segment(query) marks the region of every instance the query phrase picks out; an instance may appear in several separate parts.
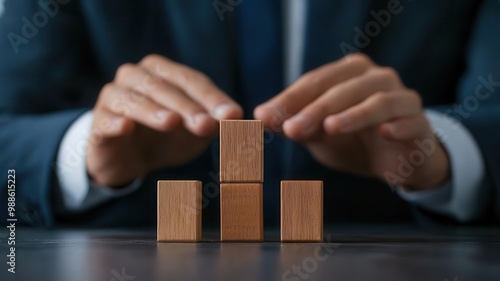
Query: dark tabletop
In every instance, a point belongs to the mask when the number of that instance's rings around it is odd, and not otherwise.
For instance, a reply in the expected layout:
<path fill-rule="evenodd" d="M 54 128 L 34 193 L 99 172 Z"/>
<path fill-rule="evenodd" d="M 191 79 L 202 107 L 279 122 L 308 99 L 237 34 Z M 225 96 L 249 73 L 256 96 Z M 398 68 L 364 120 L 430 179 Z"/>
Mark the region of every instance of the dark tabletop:
<path fill-rule="evenodd" d="M 217 232 L 204 233 L 204 243 L 156 243 L 155 229 L 145 230 L 101 230 L 16 228 L 16 274 L 7 272 L 8 232 L 1 231 L 1 254 L 2 268 L 0 280 L 62 280 L 66 281 L 81 280 L 123 281 L 136 280 L 303 280 L 398 280 L 453 281 L 500 280 L 500 228 L 488 228 L 482 227 L 425 229 L 410 225 L 365 225 L 349 225 L 343 224 L 325 228 L 325 243 L 278 243 L 278 231 L 266 232 L 266 243 L 217 243 Z"/>

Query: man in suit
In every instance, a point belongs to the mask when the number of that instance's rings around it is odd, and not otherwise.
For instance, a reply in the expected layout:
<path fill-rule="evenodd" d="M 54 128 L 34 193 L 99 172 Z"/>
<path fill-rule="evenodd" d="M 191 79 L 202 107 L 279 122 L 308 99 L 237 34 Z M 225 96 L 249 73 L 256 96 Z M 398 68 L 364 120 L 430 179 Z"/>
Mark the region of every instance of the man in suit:
<path fill-rule="evenodd" d="M 152 225 L 155 221 L 155 179 L 199 179 L 204 181 L 204 222 L 216 222 L 218 214 L 217 163 L 217 144 L 218 119 L 260 118 L 266 126 L 265 187 L 265 223 L 276 226 L 279 218 L 279 179 L 321 179 L 325 181 L 325 219 L 337 221 L 408 221 L 412 211 L 416 219 L 467 222 L 496 220 L 500 214 L 499 136 L 493 131 L 500 126 L 500 37 L 494 35 L 500 24 L 500 4 L 496 1 L 408 1 L 386 0 L 360 1 L 174 1 L 92 1 L 42 0 L 37 3 L 6 0 L 4 13 L 0 18 L 0 113 L 1 170 L 16 169 L 18 214 L 23 222 L 36 225 L 71 223 L 96 226 L 133 225 Z"/>

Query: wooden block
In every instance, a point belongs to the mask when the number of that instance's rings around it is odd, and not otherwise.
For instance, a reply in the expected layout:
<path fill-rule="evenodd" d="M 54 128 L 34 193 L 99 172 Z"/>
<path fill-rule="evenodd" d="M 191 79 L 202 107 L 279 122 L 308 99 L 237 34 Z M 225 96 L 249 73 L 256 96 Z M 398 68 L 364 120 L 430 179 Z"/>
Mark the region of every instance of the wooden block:
<path fill-rule="evenodd" d="M 157 241 L 162 242 L 195 242 L 201 240 L 201 226 L 202 185 L 200 181 L 168 181 L 158 180 L 157 201 Z"/>
<path fill-rule="evenodd" d="M 221 241 L 263 241 L 263 189 L 261 183 L 227 183 L 221 185 L 220 189 L 221 207 Z"/>
<path fill-rule="evenodd" d="M 263 178 L 263 125 L 262 121 L 258 120 L 224 120 L 220 122 L 220 183 L 263 183 Z"/>
<path fill-rule="evenodd" d="M 281 181 L 281 241 L 288 242 L 323 241 L 323 181 Z"/>

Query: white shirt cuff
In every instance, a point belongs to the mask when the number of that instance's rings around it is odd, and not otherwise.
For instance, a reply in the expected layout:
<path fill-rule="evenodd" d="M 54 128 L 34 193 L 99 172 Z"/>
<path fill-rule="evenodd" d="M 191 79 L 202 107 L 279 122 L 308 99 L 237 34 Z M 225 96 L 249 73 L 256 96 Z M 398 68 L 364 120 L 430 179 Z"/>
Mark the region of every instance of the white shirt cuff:
<path fill-rule="evenodd" d="M 284 68 L 285 85 L 290 85 L 294 82 L 301 76 L 302 72 L 303 52 L 305 44 L 304 43 L 306 23 L 306 11 L 308 8 L 308 3 L 304 0 L 289 0 L 287 1 L 283 1 L 284 5 L 285 17 L 283 18 L 284 22 L 284 47 L 285 59 L 283 64 Z"/>
<path fill-rule="evenodd" d="M 449 182 L 442 186 L 431 190 L 421 191 L 413 191 L 409 192 L 400 188 L 396 191 L 402 198 L 424 209 L 443 215 L 451 217 L 461 222 L 470 221 L 480 216 L 483 210 L 483 201 L 487 195 L 483 186 L 484 174 L 484 165 L 482 155 L 476 142 L 468 130 L 457 120 L 439 112 L 431 110 L 426 110 L 426 116 L 430 123 L 436 136 L 440 139 L 449 156 L 451 168 L 451 178 Z"/>
<path fill-rule="evenodd" d="M 137 180 L 125 187 L 118 189 L 114 189 L 98 185 L 90 180 L 87 173 L 86 168 L 87 141 L 90 134 L 93 115 L 92 111 L 88 111 L 77 119 L 66 132 L 59 147 L 57 158 L 57 164 L 56 175 L 58 179 L 63 203 L 66 210 L 72 212 L 81 212 L 87 210 L 105 202 L 113 198 L 126 195 L 136 190 L 141 185 L 141 180 Z"/>

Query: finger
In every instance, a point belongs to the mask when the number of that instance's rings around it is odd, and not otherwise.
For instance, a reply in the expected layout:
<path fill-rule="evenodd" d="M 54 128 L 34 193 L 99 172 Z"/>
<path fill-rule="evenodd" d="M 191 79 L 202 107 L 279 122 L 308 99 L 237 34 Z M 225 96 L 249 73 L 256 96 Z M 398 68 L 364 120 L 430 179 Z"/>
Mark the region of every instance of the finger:
<path fill-rule="evenodd" d="M 89 140 L 93 140 L 89 143 L 96 145 L 100 144 L 104 140 L 108 138 L 113 138 L 126 135 L 133 131 L 134 127 L 134 122 L 126 117 L 113 113 L 108 110 L 104 108 L 96 108 L 93 113 L 93 122 L 90 137 L 89 135 Z"/>
<path fill-rule="evenodd" d="M 193 100 L 202 106 L 213 118 L 218 120 L 229 119 L 239 119 L 243 117 L 243 110 L 238 104 L 222 91 L 204 74 L 186 66 L 175 62 L 161 56 L 155 55 L 150 55 L 143 59 L 140 64 L 151 73 L 171 83 L 183 91 Z"/>
<path fill-rule="evenodd" d="M 420 97 L 416 92 L 409 90 L 404 91 L 382 92 L 376 93 L 370 96 L 360 103 L 349 108 L 337 114 L 331 115 L 324 120 L 323 127 L 328 134 L 345 133 L 350 133 L 368 128 L 375 125 L 397 119 L 404 118 L 422 113 L 422 106 Z"/>
<path fill-rule="evenodd" d="M 415 139 L 423 137 L 427 132 L 430 132 L 430 128 L 429 124 L 427 120 L 423 114 L 420 115 L 396 120 L 392 122 L 388 122 L 384 123 L 379 126 L 379 131 L 382 136 L 388 140 L 401 141 L 414 141 Z"/>
<path fill-rule="evenodd" d="M 181 123 L 181 118 L 178 114 L 159 105 L 147 97 L 143 94 L 127 88 L 113 84 L 109 84 L 104 87 L 102 92 L 101 103 L 104 108 L 114 114 L 123 116 L 145 126 L 156 130 L 165 132 L 175 130 Z"/>
<path fill-rule="evenodd" d="M 327 116 L 338 113 L 361 102 L 376 92 L 396 90 L 403 87 L 396 72 L 389 68 L 376 68 L 366 72 L 362 75 L 343 82 L 333 87 L 306 107 L 293 117 L 285 122 L 283 127 L 286 135 L 293 139 L 300 140 L 304 140 L 314 135 L 318 130 L 322 128 L 323 121 Z"/>
<path fill-rule="evenodd" d="M 289 117 L 295 114 L 324 93 L 331 87 L 349 79 L 360 75 L 375 65 L 370 58 L 363 54 L 352 54 L 338 61 L 331 63 L 307 73 L 300 78 L 292 85 L 275 97 L 255 109 L 254 114 L 255 118 L 263 120 L 266 127 L 272 128 L 271 124 L 276 127 L 281 126 L 284 121 Z"/>
<path fill-rule="evenodd" d="M 217 122 L 209 116 L 203 107 L 194 101 L 184 93 L 176 86 L 163 81 L 157 78 L 142 67 L 134 65 L 123 65 L 117 73 L 116 82 L 126 87 L 133 88 L 135 92 L 139 92 L 150 99 L 154 101 L 163 107 L 181 115 L 184 121 L 185 127 L 194 134 L 198 136 L 208 136 L 213 134 L 217 127 Z"/>

